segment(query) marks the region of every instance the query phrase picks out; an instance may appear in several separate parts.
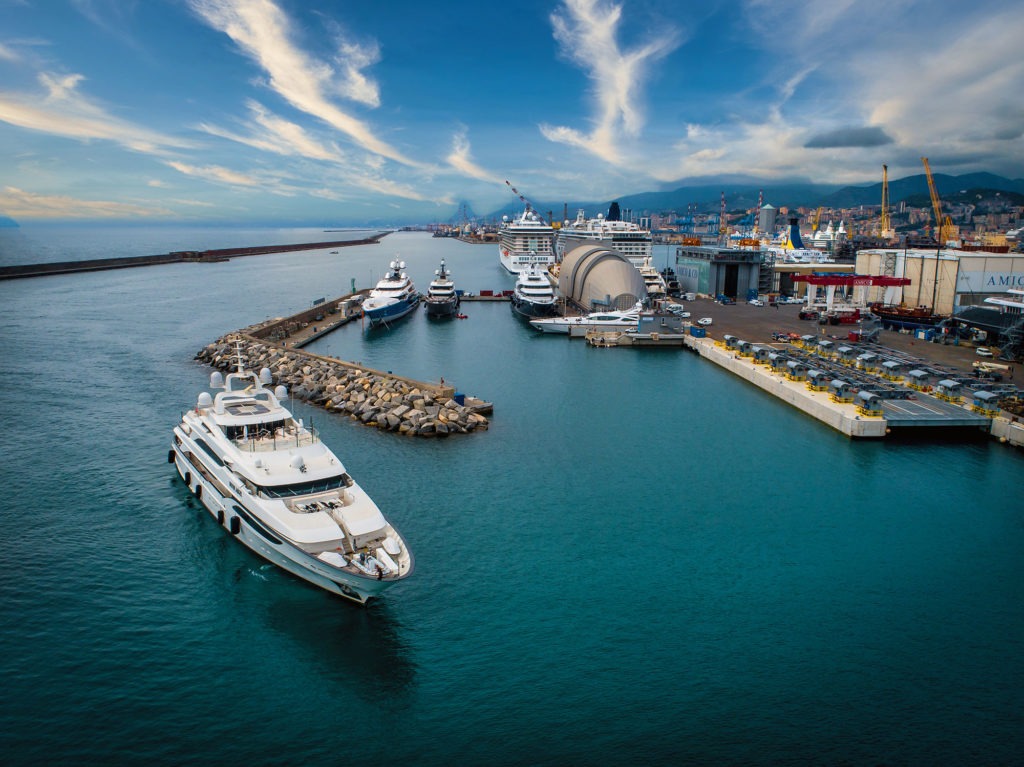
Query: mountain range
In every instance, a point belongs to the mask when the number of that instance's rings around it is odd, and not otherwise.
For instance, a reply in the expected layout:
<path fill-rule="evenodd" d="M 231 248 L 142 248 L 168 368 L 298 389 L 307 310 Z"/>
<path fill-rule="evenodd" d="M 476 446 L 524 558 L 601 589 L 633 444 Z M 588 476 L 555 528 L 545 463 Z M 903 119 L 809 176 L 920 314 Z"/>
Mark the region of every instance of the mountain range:
<path fill-rule="evenodd" d="M 616 198 L 621 208 L 634 214 L 675 212 L 680 215 L 690 212 L 718 212 L 724 191 L 728 212 L 755 208 L 762 192 L 764 203 L 786 208 L 849 208 L 861 205 L 881 205 L 882 182 L 859 186 L 826 185 L 802 182 L 767 184 L 750 180 L 686 185 L 669 190 L 626 195 Z M 960 175 L 932 174 L 939 197 L 947 200 L 967 190 L 990 190 L 1024 194 L 1024 179 L 1012 179 L 985 172 Z M 589 217 L 606 212 L 612 200 L 600 201 L 591 200 L 550 203 L 534 201 L 534 208 L 544 215 L 550 213 L 557 221 L 565 215 L 574 220 L 577 210 L 584 209 Z M 916 175 L 889 181 L 888 185 L 890 206 L 895 206 L 902 200 L 922 195 L 930 200 L 926 174 Z M 510 203 L 489 216 L 499 219 L 504 215 L 514 216 L 523 205 Z"/>

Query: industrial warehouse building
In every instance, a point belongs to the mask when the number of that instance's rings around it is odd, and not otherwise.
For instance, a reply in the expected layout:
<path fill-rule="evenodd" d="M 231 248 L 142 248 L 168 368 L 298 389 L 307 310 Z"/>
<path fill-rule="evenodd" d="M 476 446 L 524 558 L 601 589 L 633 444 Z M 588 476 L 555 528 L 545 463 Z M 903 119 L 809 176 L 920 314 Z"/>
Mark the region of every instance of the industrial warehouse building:
<path fill-rule="evenodd" d="M 765 252 L 753 249 L 683 245 L 677 248 L 675 270 L 682 291 L 715 296 L 720 295 L 743 299 L 772 291 L 772 269 Z"/>
<path fill-rule="evenodd" d="M 937 314 L 955 314 L 968 307 L 985 306 L 985 298 L 1006 298 L 1009 289 L 1024 289 L 1024 254 L 1005 254 L 947 249 L 873 249 L 858 251 L 856 259 L 856 274 L 908 277 L 910 284 L 903 288 L 872 288 L 868 294 L 869 301 L 879 301 L 889 304 L 901 304 L 912 307 L 925 306 Z"/>
<path fill-rule="evenodd" d="M 605 309 L 629 309 L 647 296 L 644 280 L 639 270 L 624 256 L 606 248 L 584 243 L 566 253 L 560 267 L 558 281 L 558 290 L 566 299 L 589 311 Z"/>

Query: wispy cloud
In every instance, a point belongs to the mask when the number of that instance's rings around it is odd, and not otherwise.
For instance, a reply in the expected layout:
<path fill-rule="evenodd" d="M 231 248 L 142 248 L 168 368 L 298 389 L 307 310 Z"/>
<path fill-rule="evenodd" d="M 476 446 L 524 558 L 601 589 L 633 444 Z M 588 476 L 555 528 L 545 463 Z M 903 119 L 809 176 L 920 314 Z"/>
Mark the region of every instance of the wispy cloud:
<path fill-rule="evenodd" d="M 317 60 L 293 42 L 295 35 L 285 13 L 270 0 L 190 0 L 191 7 L 207 24 L 229 36 L 269 77 L 267 85 L 294 108 L 316 117 L 344 134 L 364 149 L 399 163 L 415 167 L 423 166 L 377 136 L 368 124 L 350 114 L 331 101 L 331 95 L 338 96 L 370 106 L 379 105 L 378 88 L 361 71 L 376 59 L 375 50 L 349 43 L 342 45 L 335 60 L 335 66 Z"/>
<path fill-rule="evenodd" d="M 670 28 L 649 38 L 647 43 L 631 50 L 622 49 L 617 39 L 623 6 L 594 0 L 564 0 L 564 15 L 556 12 L 550 17 L 556 39 L 569 59 L 586 73 L 591 82 L 596 111 L 592 117 L 593 128 L 588 134 L 567 126 L 541 125 L 541 132 L 549 140 L 579 147 L 612 164 L 620 163 L 621 153 L 619 147 L 621 137 L 637 137 L 645 123 L 640 101 L 644 77 L 651 63 L 671 52 L 679 43 L 679 32 Z"/>
<path fill-rule="evenodd" d="M 245 174 L 220 166 L 213 165 L 203 166 L 196 166 L 178 161 L 166 161 L 168 166 L 187 176 L 198 178 L 208 181 L 234 186 L 251 187 L 259 187 L 265 184 L 264 180 L 250 174 Z"/>
<path fill-rule="evenodd" d="M 43 72 L 37 77 L 45 93 L 22 93 L 0 92 L 0 120 L 27 129 L 79 140 L 105 140 L 115 142 L 134 151 L 152 154 L 166 154 L 171 148 L 189 148 L 192 143 L 180 138 L 157 132 L 111 115 L 101 106 L 79 92 L 79 86 L 85 78 L 78 74 L 57 75 Z"/>
<path fill-rule="evenodd" d="M 495 174 L 483 169 L 472 160 L 470 144 L 465 129 L 461 129 L 452 138 L 452 149 L 446 159 L 450 165 L 464 175 L 480 180 L 499 184 L 503 181 Z"/>
<path fill-rule="evenodd" d="M 25 191 L 16 187 L 8 186 L 0 190 L 0 209 L 7 215 L 20 220 L 37 219 L 70 218 L 85 219 L 107 219 L 172 216 L 173 212 L 163 207 L 148 207 L 130 203 L 96 200 L 85 200 L 63 195 L 43 195 Z"/>
<path fill-rule="evenodd" d="M 10 62 L 16 62 L 20 60 L 19 56 L 13 49 L 2 43 L 0 43 L 0 60 Z"/>
<path fill-rule="evenodd" d="M 345 156 L 336 145 L 326 146 L 317 141 L 300 125 L 273 114 L 256 101 L 251 100 L 247 102 L 250 118 L 246 125 L 261 129 L 259 132 L 251 131 L 245 135 L 205 123 L 200 124 L 199 128 L 209 134 L 250 146 L 257 149 L 285 156 L 299 156 L 311 159 L 339 163 L 345 161 Z"/>

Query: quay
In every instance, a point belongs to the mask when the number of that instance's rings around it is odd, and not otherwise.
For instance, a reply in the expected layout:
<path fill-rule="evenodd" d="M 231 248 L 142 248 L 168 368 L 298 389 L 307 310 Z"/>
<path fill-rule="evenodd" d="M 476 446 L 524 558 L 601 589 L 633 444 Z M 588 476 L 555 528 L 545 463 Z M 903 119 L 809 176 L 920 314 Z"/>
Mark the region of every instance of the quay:
<path fill-rule="evenodd" d="M 277 253 L 347 247 L 356 245 L 377 244 L 388 232 L 383 232 L 368 238 L 353 240 L 267 245 L 194 251 L 175 251 L 168 254 L 32 264 L 0 267 L 0 280 L 48 276 L 64 274 L 179 263 L 209 263 L 222 262 L 235 257 L 262 255 Z"/>
<path fill-rule="evenodd" d="M 715 337 L 688 334 L 683 344 L 690 350 L 852 438 L 879 438 L 899 434 L 959 433 L 966 435 L 984 432 L 1005 443 L 1024 447 L 1024 415 L 1001 410 L 995 403 L 1005 397 L 1023 401 L 1022 392 L 1012 382 L 1015 373 L 1021 373 L 1021 365 L 1011 362 L 1008 381 L 997 382 L 976 376 L 971 365 L 976 358 L 973 347 L 929 343 L 902 332 L 881 330 L 877 342 L 851 341 L 847 336 L 856 326 L 821 326 L 798 318 L 796 306 L 761 307 L 739 304 L 725 306 L 704 298 L 686 304 L 693 317 L 712 316 Z M 787 335 L 785 343 L 772 339 L 773 333 Z"/>

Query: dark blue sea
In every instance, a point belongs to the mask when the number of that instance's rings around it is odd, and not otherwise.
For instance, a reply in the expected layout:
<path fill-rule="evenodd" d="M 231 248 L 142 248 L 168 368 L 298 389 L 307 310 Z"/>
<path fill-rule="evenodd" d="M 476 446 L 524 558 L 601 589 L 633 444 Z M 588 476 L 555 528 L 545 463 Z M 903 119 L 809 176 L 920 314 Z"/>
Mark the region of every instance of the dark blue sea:
<path fill-rule="evenodd" d="M 376 245 L 0 282 L 2 528 L 0 753 L 5 764 L 140 764 L 679 765 L 1007 765 L 1024 763 L 1024 453 L 994 442 L 853 442 L 687 351 L 588 348 L 581 342 L 540 335 L 514 320 L 506 304 L 467 303 L 468 319 L 436 324 L 419 312 L 385 333 L 347 325 L 311 348 L 420 379 L 440 380 L 495 403 L 490 430 L 441 442 L 398 437 L 310 407 L 300 408 L 412 545 L 418 570 L 374 604 L 353 606 L 271 567 L 229 538 L 196 503 L 166 460 L 172 426 L 206 386 L 209 370 L 192 360 L 197 350 L 229 331 L 370 285 L 397 255 L 422 291 L 443 256 L 464 290 L 511 288 L 492 246 L 476 246 L 416 233 L 393 233 Z M 0 263 L 137 255 L 288 240 L 295 232 L 30 227 L 0 231 Z"/>

